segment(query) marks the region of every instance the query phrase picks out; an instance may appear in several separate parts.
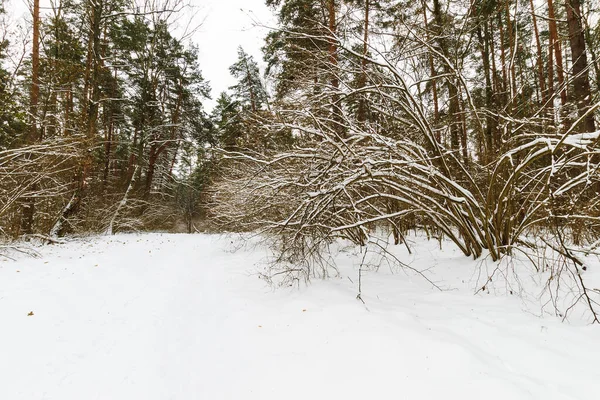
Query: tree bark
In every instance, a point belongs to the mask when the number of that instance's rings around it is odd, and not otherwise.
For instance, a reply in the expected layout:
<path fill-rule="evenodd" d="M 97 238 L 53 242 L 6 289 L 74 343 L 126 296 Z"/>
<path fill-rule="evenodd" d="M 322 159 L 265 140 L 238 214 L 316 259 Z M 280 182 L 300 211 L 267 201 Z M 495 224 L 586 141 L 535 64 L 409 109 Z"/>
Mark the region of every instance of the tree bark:
<path fill-rule="evenodd" d="M 38 124 L 37 117 L 39 94 L 39 68 L 40 62 L 39 62 L 40 28 L 40 0 L 34 0 L 33 9 L 33 31 L 32 54 L 32 79 L 30 95 L 30 119 L 31 123 L 30 130 L 29 143 L 34 143 L 39 139 L 37 125 Z"/>
<path fill-rule="evenodd" d="M 90 35 L 91 43 L 91 68 L 90 89 L 91 93 L 88 104 L 87 125 L 87 137 L 90 139 L 94 137 L 96 133 L 97 122 L 99 109 L 100 91 L 99 83 L 101 59 L 101 27 L 103 4 L 103 0 L 90 0 L 91 8 Z"/>
<path fill-rule="evenodd" d="M 332 73 L 331 78 L 331 84 L 334 89 L 339 89 L 339 80 L 337 76 L 337 66 L 338 64 L 337 47 L 335 36 L 336 30 L 336 7 L 335 0 L 329 0 L 328 5 L 328 12 L 329 34 L 331 35 L 329 43 L 329 57 L 330 65 Z"/>
<path fill-rule="evenodd" d="M 494 138 L 495 122 L 491 114 L 493 110 L 493 95 L 492 80 L 490 77 L 490 55 L 489 32 L 487 23 L 484 23 L 484 31 L 482 32 L 481 26 L 478 26 L 476 31 L 479 41 L 482 59 L 485 84 L 485 99 L 486 107 L 490 112 L 486 113 L 485 144 L 485 150 L 484 157 L 486 162 L 490 161 L 492 157 L 494 149 Z"/>
<path fill-rule="evenodd" d="M 591 98 L 590 84 L 589 81 L 585 39 L 581 16 L 581 7 L 580 0 L 567 0 L 566 5 L 572 63 L 573 89 L 570 93 L 570 98 L 576 105 L 580 117 L 584 115 L 589 109 Z M 592 112 L 585 117 L 581 124 L 577 128 L 579 132 L 591 132 L 595 131 L 595 122 Z"/>
<path fill-rule="evenodd" d="M 505 45 L 504 47 L 505 41 L 504 22 L 502 19 L 502 15 L 500 12 L 498 15 L 498 24 L 500 36 L 500 41 L 499 45 L 500 49 L 500 56 L 502 72 L 502 77 L 501 88 L 502 92 L 501 97 L 502 101 L 502 105 L 507 105 L 507 83 L 508 79 L 506 62 Z"/>
<path fill-rule="evenodd" d="M 359 89 L 365 87 L 367 82 L 367 73 L 366 69 L 367 63 L 366 58 L 368 51 L 368 44 L 369 22 L 369 14 L 370 0 L 365 0 L 364 26 L 363 27 L 364 31 L 363 38 L 363 58 L 361 61 L 361 72 L 359 78 L 359 83 L 358 85 Z M 364 122 L 366 119 L 366 99 L 364 94 L 361 94 L 358 105 L 357 118 L 359 122 Z"/>
<path fill-rule="evenodd" d="M 566 88 L 564 84 L 564 71 L 562 53 L 560 41 L 558 39 L 558 32 L 553 4 L 553 0 L 547 0 L 548 4 L 549 31 L 550 35 L 550 43 L 551 47 L 554 51 L 554 55 L 556 62 L 557 82 L 560 92 L 561 103 L 564 107 L 567 101 Z"/>
<path fill-rule="evenodd" d="M 342 112 L 340 104 L 338 69 L 338 58 L 336 38 L 336 0 L 329 0 L 328 5 L 328 23 L 330 39 L 329 42 L 329 67 L 331 74 L 330 82 L 333 92 L 332 99 L 333 129 L 339 134 L 343 134 L 344 128 L 343 130 Z"/>
<path fill-rule="evenodd" d="M 541 102 L 545 104 L 548 99 L 548 94 L 545 87 L 544 69 L 543 62 L 543 53 L 539 33 L 533 0 L 530 0 L 531 13 L 535 40 L 536 44 L 537 56 L 537 68 L 538 72 L 539 88 L 541 96 Z"/>
<path fill-rule="evenodd" d="M 452 150 L 459 150 L 460 144 L 461 130 L 462 122 L 460 112 L 459 96 L 455 78 L 450 66 L 444 63 L 444 73 L 446 76 L 446 83 L 449 99 L 448 98 L 449 105 L 448 109 L 450 134 L 450 142 Z M 436 34 L 438 37 L 438 44 L 441 51 L 445 58 L 451 59 L 447 42 L 445 39 L 444 29 L 446 29 L 446 19 L 442 12 L 439 0 L 434 0 L 434 5 L 433 10 L 436 29 Z"/>
<path fill-rule="evenodd" d="M 505 5 L 506 18 L 507 24 L 509 44 L 510 54 L 509 70 L 510 72 L 510 101 L 514 109 L 515 105 L 514 103 L 517 95 L 516 68 L 514 57 L 516 48 L 515 38 L 513 36 L 513 25 L 511 20 L 509 2 L 510 1 L 506 0 Z"/>
<path fill-rule="evenodd" d="M 430 70 L 431 78 L 430 76 L 432 87 L 432 97 L 434 109 L 434 122 L 436 126 L 439 121 L 439 109 L 437 87 L 436 79 L 435 78 L 437 74 L 435 68 L 433 55 L 430 51 L 428 59 Z M 425 1 L 423 0 L 422 5 L 424 22 L 424 26 L 426 34 L 426 39 L 429 43 L 430 39 L 429 25 L 427 15 L 427 7 Z M 436 139 L 440 141 L 439 133 L 436 129 Z"/>
<path fill-rule="evenodd" d="M 39 58 L 40 24 L 40 0 L 34 0 L 33 7 L 33 27 L 32 60 L 32 81 L 30 91 L 30 129 L 27 141 L 28 144 L 33 144 L 39 140 L 37 127 L 38 121 L 37 119 L 39 94 Z M 21 234 L 32 234 L 35 210 L 35 198 L 29 195 L 24 201 L 22 212 L 21 227 Z M 33 191 L 37 190 L 38 186 L 36 183 L 31 189 Z"/>

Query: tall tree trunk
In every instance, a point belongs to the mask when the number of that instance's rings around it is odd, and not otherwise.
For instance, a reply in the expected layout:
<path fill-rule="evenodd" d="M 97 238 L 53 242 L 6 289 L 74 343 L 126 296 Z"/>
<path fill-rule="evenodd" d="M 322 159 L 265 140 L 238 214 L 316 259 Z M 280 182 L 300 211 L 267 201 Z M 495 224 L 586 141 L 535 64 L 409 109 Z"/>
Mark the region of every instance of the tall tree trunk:
<path fill-rule="evenodd" d="M 144 188 L 143 197 L 144 201 L 148 199 L 151 193 L 153 178 L 154 180 L 154 175 L 156 164 L 158 157 L 158 149 L 156 145 L 152 144 L 150 148 L 148 162 L 148 168 Z"/>
<path fill-rule="evenodd" d="M 550 42 L 554 51 L 554 55 L 556 62 L 557 82 L 560 92 L 561 103 L 564 107 L 567 101 L 566 87 L 564 84 L 564 71 L 561 44 L 558 38 L 558 32 L 553 4 L 553 0 L 547 0 L 548 4 L 548 14 L 549 22 Z"/>
<path fill-rule="evenodd" d="M 506 18 L 507 24 L 510 54 L 509 68 L 510 74 L 510 101 L 514 109 L 516 105 L 515 103 L 517 94 L 516 69 L 515 60 L 516 42 L 515 44 L 516 31 L 513 37 L 513 26 L 510 13 L 509 0 L 505 0 L 505 4 Z"/>
<path fill-rule="evenodd" d="M 107 186 L 110 167 L 110 161 L 112 149 L 112 145 L 114 128 L 114 119 L 112 109 L 109 116 L 108 129 L 106 130 L 105 143 L 105 158 L 104 163 L 103 182 L 103 186 L 106 191 Z"/>
<path fill-rule="evenodd" d="M 358 85 L 359 89 L 365 87 L 367 82 L 367 69 L 366 71 L 367 63 L 366 58 L 368 51 L 369 18 L 370 6 L 370 0 L 365 0 L 364 24 L 363 27 L 364 31 L 363 38 L 363 58 L 361 61 L 361 70 Z M 361 94 L 358 105 L 357 118 L 359 122 L 364 122 L 366 119 L 366 98 L 364 94 Z"/>
<path fill-rule="evenodd" d="M 166 143 L 159 146 L 155 144 L 151 145 L 148 158 L 148 167 L 144 189 L 143 197 L 146 201 L 150 196 L 154 179 L 154 177 L 156 170 L 157 162 L 165 149 L 167 148 Z"/>
<path fill-rule="evenodd" d="M 483 33 L 480 24 L 476 30 L 479 42 L 482 59 L 484 79 L 485 83 L 485 98 L 486 108 L 490 112 L 486 113 L 485 144 L 484 158 L 485 162 L 490 162 L 494 151 L 493 134 L 495 127 L 495 123 L 492 116 L 493 108 L 493 94 L 492 81 L 490 77 L 490 56 L 489 33 L 487 23 L 484 23 L 484 29 Z"/>
<path fill-rule="evenodd" d="M 548 82 L 547 91 L 548 99 L 552 99 L 554 96 L 554 74 L 553 47 L 552 40 L 550 37 L 549 41 L 548 54 Z M 548 106 L 551 112 L 552 117 L 553 115 L 553 101 Z"/>
<path fill-rule="evenodd" d="M 436 126 L 439 121 L 439 109 L 437 88 L 436 77 L 437 74 L 435 68 L 433 54 L 429 52 L 428 62 L 429 62 L 431 84 L 432 86 L 432 97 L 434 109 L 434 123 Z M 425 0 L 423 0 L 422 5 L 424 24 L 426 35 L 426 40 L 429 42 L 431 39 L 429 29 L 429 25 L 427 15 L 427 8 Z M 440 131 L 436 130 L 436 139 L 440 142 L 439 132 Z"/>
<path fill-rule="evenodd" d="M 339 89 L 339 80 L 337 74 L 338 57 L 337 52 L 337 46 L 335 37 L 336 31 L 336 7 L 335 0 L 329 0 L 328 5 L 328 13 L 329 33 L 331 36 L 329 42 L 329 57 L 330 65 L 332 73 L 331 78 L 331 84 L 334 89 Z"/>
<path fill-rule="evenodd" d="M 101 26 L 103 6 L 103 0 L 90 0 L 91 8 L 91 16 L 90 37 L 92 44 L 90 89 L 91 93 L 88 104 L 87 127 L 87 135 L 88 139 L 92 139 L 96 133 L 97 123 L 99 111 L 100 91 L 100 82 L 99 84 L 101 61 Z"/>
<path fill-rule="evenodd" d="M 72 83 L 68 83 L 66 91 L 64 94 L 65 110 L 65 129 L 65 133 L 69 132 L 74 126 L 71 120 L 73 113 L 74 106 L 73 95 Z"/>
<path fill-rule="evenodd" d="M 464 165 L 468 165 L 470 160 L 468 150 L 468 141 L 466 125 L 466 118 L 465 107 L 464 105 L 462 91 L 458 91 L 459 101 L 460 124 L 460 138 L 461 146 L 463 161 Z"/>
<path fill-rule="evenodd" d="M 338 69 L 338 59 L 337 42 L 335 37 L 336 33 L 336 0 L 328 0 L 328 23 L 330 39 L 329 40 L 329 68 L 331 72 L 330 82 L 333 92 L 332 99 L 333 129 L 339 134 L 343 134 L 344 128 L 343 130 L 342 112 L 340 104 Z"/>
<path fill-rule="evenodd" d="M 590 84 L 589 82 L 585 39 L 581 17 L 581 5 L 579 0 L 566 0 L 566 6 L 572 62 L 573 89 L 570 93 L 571 100 L 576 104 L 579 116 L 583 116 L 589 109 L 591 98 Z M 593 114 L 589 113 L 577 129 L 581 132 L 591 132 L 595 131 L 595 123 Z"/>
<path fill-rule="evenodd" d="M 34 0 L 33 9 L 33 32 L 32 55 L 32 81 L 30 91 L 30 128 L 27 143 L 32 144 L 39 140 L 38 129 L 38 117 L 39 83 L 39 64 L 40 18 L 40 0 Z M 31 196 L 25 199 L 22 210 L 21 229 L 21 234 L 29 234 L 33 233 L 33 225 L 35 210 L 35 198 Z M 32 186 L 31 191 L 37 190 L 38 184 Z"/>
<path fill-rule="evenodd" d="M 498 13 L 498 22 L 500 37 L 500 44 L 499 42 L 501 60 L 502 76 L 502 81 L 501 88 L 502 92 L 501 96 L 502 100 L 502 105 L 507 105 L 507 85 L 508 79 L 506 58 L 505 49 L 505 39 L 504 22 L 502 19 L 502 13 Z"/>
<path fill-rule="evenodd" d="M 448 64 L 444 62 L 443 66 L 446 77 L 446 83 L 449 99 L 448 98 L 449 105 L 448 112 L 449 116 L 450 142 L 452 150 L 459 150 L 460 146 L 461 129 L 462 123 L 460 112 L 459 98 L 456 79 L 453 72 Z M 444 29 L 447 29 L 446 19 L 442 12 L 439 0 L 434 0 L 433 14 L 436 27 L 436 34 L 438 38 L 438 43 L 440 50 L 446 59 L 451 60 L 448 44 L 445 38 Z"/>
<path fill-rule="evenodd" d="M 87 146 L 89 150 L 92 146 L 96 135 L 99 112 L 100 94 L 100 78 L 101 56 L 101 26 L 103 7 L 103 0 L 89 0 L 91 10 L 89 39 L 92 45 L 87 48 L 92 53 L 87 55 L 91 59 L 90 69 L 89 96 L 87 108 L 86 123 L 86 128 Z M 87 179 L 91 173 L 92 165 L 93 161 L 92 156 L 92 152 L 88 150 L 86 155 L 84 161 L 79 190 L 84 191 L 87 185 Z M 78 196 L 79 201 L 82 196 Z"/>
<path fill-rule="evenodd" d="M 496 63 L 496 48 L 495 44 L 494 35 L 489 33 L 490 31 L 494 32 L 494 26 L 493 19 L 489 19 L 489 28 L 487 23 L 486 27 L 488 30 L 487 34 L 489 38 L 490 52 L 491 63 L 492 75 L 492 86 L 495 100 L 497 99 L 500 91 L 500 85 L 498 81 L 498 69 Z"/>
<path fill-rule="evenodd" d="M 538 80 L 539 88 L 541 95 L 541 102 L 545 104 L 548 99 L 548 94 L 545 87 L 545 82 L 543 60 L 543 53 L 539 33 L 535 11 L 533 0 L 530 0 L 531 13 L 535 40 L 536 44 L 537 56 L 536 65 L 537 63 Z"/>
<path fill-rule="evenodd" d="M 38 134 L 38 120 L 37 116 L 38 112 L 39 92 L 39 87 L 40 83 L 39 78 L 39 63 L 40 29 L 40 0 L 34 0 L 33 9 L 33 31 L 32 54 L 32 80 L 30 94 L 30 121 L 31 123 L 28 143 L 34 143 L 39 139 Z"/>
<path fill-rule="evenodd" d="M 112 150 L 112 145 L 114 137 L 114 108 L 112 104 L 109 105 L 108 130 L 106 130 L 105 147 L 105 161 L 103 179 L 103 186 L 106 190 L 107 185 L 110 167 L 110 161 Z M 116 98 L 117 94 L 117 84 L 118 70 L 115 68 L 112 86 L 111 95 L 112 98 Z"/>
<path fill-rule="evenodd" d="M 181 142 L 177 141 L 175 148 L 173 151 L 173 155 L 171 161 L 169 169 L 169 176 L 173 177 L 173 170 L 177 160 L 178 150 L 179 152 L 180 143 Z"/>

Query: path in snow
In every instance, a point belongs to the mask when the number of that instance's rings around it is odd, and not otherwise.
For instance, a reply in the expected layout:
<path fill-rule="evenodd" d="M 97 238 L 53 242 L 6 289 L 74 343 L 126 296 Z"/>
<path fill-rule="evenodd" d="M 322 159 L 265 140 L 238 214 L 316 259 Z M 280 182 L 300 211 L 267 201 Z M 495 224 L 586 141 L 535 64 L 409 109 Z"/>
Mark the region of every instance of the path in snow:
<path fill-rule="evenodd" d="M 418 278 L 403 274 L 367 273 L 363 280 L 366 306 L 357 301 L 352 266 L 357 258 L 344 258 L 341 278 L 315 282 L 306 288 L 271 290 L 252 273 L 264 252 L 260 249 L 232 252 L 230 239 L 201 235 L 121 235 L 41 248 L 42 258 L 0 262 L 0 400 L 56 399 L 60 400 L 241 399 L 503 399 L 598 399 L 600 388 L 600 331 L 594 327 L 570 327 L 551 318 L 540 319 L 524 312 L 517 298 L 472 295 L 472 291 L 434 292 Z M 447 264 L 465 263 L 464 259 L 450 253 Z"/>

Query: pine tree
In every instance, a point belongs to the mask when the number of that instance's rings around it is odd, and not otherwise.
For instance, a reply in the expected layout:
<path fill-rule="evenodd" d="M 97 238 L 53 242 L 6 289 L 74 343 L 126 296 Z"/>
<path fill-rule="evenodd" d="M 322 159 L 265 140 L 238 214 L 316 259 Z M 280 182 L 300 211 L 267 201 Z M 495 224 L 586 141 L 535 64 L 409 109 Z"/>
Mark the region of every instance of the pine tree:
<path fill-rule="evenodd" d="M 263 108 L 267 101 L 267 95 L 261 80 L 258 65 L 251 55 L 248 55 L 241 46 L 238 49 L 238 59 L 234 64 L 229 67 L 230 74 L 238 80 L 238 83 L 229 88 L 233 91 L 236 101 L 240 103 L 242 107 L 247 108 L 254 113 Z"/>
<path fill-rule="evenodd" d="M 231 151 L 236 149 L 244 133 L 244 127 L 242 119 L 241 106 L 239 102 L 231 98 L 226 92 L 222 92 L 216 100 L 216 104 L 211 114 L 211 118 L 214 122 L 217 135 L 220 145 L 223 149 Z"/>
<path fill-rule="evenodd" d="M 44 39 L 43 46 L 44 51 L 40 61 L 40 80 L 44 83 L 40 86 L 41 98 L 39 118 L 40 122 L 41 137 L 49 137 L 71 135 L 78 133 L 78 124 L 77 117 L 80 111 L 76 109 L 78 90 L 82 84 L 82 78 L 85 67 L 83 60 L 85 52 L 77 32 L 77 17 L 75 13 L 76 4 L 69 1 L 64 1 L 54 5 L 52 13 L 41 27 Z"/>
<path fill-rule="evenodd" d="M 17 138 L 22 137 L 26 125 L 24 114 L 16 101 L 14 94 L 14 84 L 11 80 L 11 73 L 4 68 L 4 63 L 9 43 L 7 39 L 0 37 L 0 150 L 4 150 L 13 146 L 18 142 Z M 0 16 L 5 13 L 4 4 L 3 0 L 0 0 Z"/>
<path fill-rule="evenodd" d="M 331 72 L 328 66 L 331 44 L 329 28 L 330 24 L 328 5 L 319 0 L 267 0 L 267 4 L 277 10 L 278 19 L 282 29 L 272 32 L 267 36 L 265 45 L 263 49 L 267 63 L 267 74 L 275 76 L 276 88 L 276 96 L 280 99 L 298 89 L 320 91 L 324 85 L 328 85 L 331 81 Z"/>

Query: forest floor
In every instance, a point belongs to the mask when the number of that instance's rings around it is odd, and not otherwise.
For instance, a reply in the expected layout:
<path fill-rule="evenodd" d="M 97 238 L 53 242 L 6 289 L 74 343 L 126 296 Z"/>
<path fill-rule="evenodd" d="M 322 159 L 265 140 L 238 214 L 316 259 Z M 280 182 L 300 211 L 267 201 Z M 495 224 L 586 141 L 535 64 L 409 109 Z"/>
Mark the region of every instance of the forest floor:
<path fill-rule="evenodd" d="M 352 249 L 338 255 L 339 276 L 296 287 L 271 288 L 257 275 L 267 251 L 260 245 L 240 248 L 237 238 L 212 235 L 143 234 L 82 239 L 62 244 L 37 247 L 38 258 L 10 253 L 15 260 L 0 258 L 0 400 L 54 399 L 58 400 L 271 399 L 410 399 L 511 399 L 598 399 L 600 391 L 600 329 L 578 321 L 565 323 L 536 309 L 537 296 L 503 282 L 474 294 L 490 266 L 468 259 L 448 245 L 441 252 L 437 243 L 414 238 L 413 255 L 399 248 L 403 261 L 418 269 L 444 290 L 440 292 L 421 276 L 370 256 L 366 258 L 372 265 L 362 272 L 362 300 L 357 300 L 358 267 L 363 255 Z"/>

